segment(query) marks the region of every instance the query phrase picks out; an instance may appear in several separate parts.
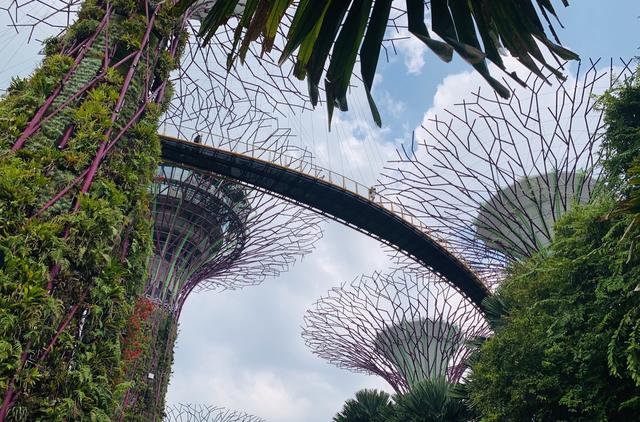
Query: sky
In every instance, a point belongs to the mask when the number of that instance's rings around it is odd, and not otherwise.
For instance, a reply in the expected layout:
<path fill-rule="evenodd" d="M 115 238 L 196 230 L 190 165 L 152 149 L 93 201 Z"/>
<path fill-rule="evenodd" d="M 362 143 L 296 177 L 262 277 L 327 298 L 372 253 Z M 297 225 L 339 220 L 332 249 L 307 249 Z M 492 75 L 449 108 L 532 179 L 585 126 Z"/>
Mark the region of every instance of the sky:
<path fill-rule="evenodd" d="M 352 373 L 332 366 L 310 352 L 300 335 L 304 312 L 331 288 L 389 266 L 385 250 L 377 242 L 331 221 L 324 225 L 324 236 L 313 253 L 298 263 L 288 272 L 257 286 L 235 291 L 219 292 L 201 292 L 190 296 L 182 312 L 172 375 L 167 398 L 168 403 L 200 403 L 242 410 L 262 417 L 271 422 L 328 422 L 347 399 L 361 388 L 391 389 L 375 376 Z M 432 116 L 457 103 L 483 82 L 462 60 L 456 58 L 449 64 L 442 63 L 416 40 L 399 42 L 397 54 L 379 65 L 374 94 L 380 105 L 384 124 L 382 130 L 374 127 L 361 93 L 353 93 L 354 110 L 337 116 L 332 132 L 326 132 L 326 114 L 321 107 L 312 112 L 282 118 L 281 123 L 300 133 L 299 142 L 312 150 L 321 164 L 369 185 L 374 183 L 387 160 L 393 159 L 399 146 L 409 144 L 413 133 L 427 116 Z M 563 44 L 576 52 L 585 60 L 590 57 L 630 57 L 637 54 L 640 43 L 640 3 L 636 0 L 574 0 L 569 8 L 563 8 L 560 1 L 554 1 L 565 29 L 558 30 Z M 38 45 L 23 45 L 24 40 L 5 32 L 6 18 L 0 12 L 0 36 L 6 59 L 0 63 L 0 89 L 5 88 L 11 75 L 27 73 L 37 60 Z"/>
<path fill-rule="evenodd" d="M 174 372 L 169 389 L 168 402 L 203 402 L 241 409 L 274 422 L 328 422 L 347 399 L 361 388 L 391 389 L 377 377 L 353 373 L 334 367 L 311 354 L 300 336 L 303 312 L 329 289 L 362 274 L 385 269 L 386 259 L 378 243 L 335 223 L 329 223 L 316 251 L 288 272 L 259 286 L 240 291 L 217 293 L 201 293 L 190 298 L 181 316 L 181 326 L 175 356 Z M 323 165 L 348 173 L 358 180 L 374 181 L 382 165 L 375 158 L 372 172 L 362 160 L 368 149 L 376 151 L 370 155 L 394 158 L 396 146 L 410 142 L 412 131 L 419 127 L 425 115 L 433 115 L 458 102 L 483 82 L 458 58 L 445 65 L 414 40 L 398 47 L 399 53 L 378 68 L 375 94 L 382 107 L 384 127 L 381 131 L 374 128 L 366 110 L 338 115 L 345 124 L 344 131 L 329 139 L 328 151 L 336 151 L 336 143 L 340 143 L 340 155 L 352 163 L 342 164 L 334 157 L 331 163 L 324 157 Z M 640 3 L 633 0 L 610 2 L 582 0 L 565 9 L 557 2 L 560 18 L 566 29 L 558 32 L 564 45 L 574 50 L 582 57 L 629 57 L 637 54 L 640 43 Z M 325 110 L 315 109 L 315 131 L 321 131 Z M 316 155 L 329 154 L 318 146 L 324 142 L 316 140 Z"/>

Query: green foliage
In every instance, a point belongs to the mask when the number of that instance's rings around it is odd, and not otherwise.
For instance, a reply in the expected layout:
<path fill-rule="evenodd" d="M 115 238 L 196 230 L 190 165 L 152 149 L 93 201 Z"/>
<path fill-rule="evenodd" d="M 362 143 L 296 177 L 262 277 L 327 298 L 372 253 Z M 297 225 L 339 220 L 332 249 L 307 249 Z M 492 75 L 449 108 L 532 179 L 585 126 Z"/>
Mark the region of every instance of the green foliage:
<path fill-rule="evenodd" d="M 396 404 L 394 410 L 394 416 L 392 420 L 396 422 L 463 422 L 471 420 L 471 416 L 461 400 L 453 396 L 450 391 L 451 386 L 443 377 L 436 379 L 430 379 L 424 380 L 413 386 L 410 391 L 402 395 L 396 396 Z"/>
<path fill-rule="evenodd" d="M 123 33 L 120 39 L 124 42 L 126 48 L 130 50 L 140 49 L 141 45 L 141 41 L 146 30 L 148 22 L 145 16 L 137 14 L 133 14 L 127 19 L 123 21 L 122 25 Z"/>
<path fill-rule="evenodd" d="M 464 404 L 461 398 L 454 394 L 454 387 L 443 378 L 427 379 L 413 385 L 410 391 L 404 394 L 398 394 L 393 397 L 393 402 L 390 395 L 381 391 L 365 389 L 357 392 L 354 399 L 347 400 L 342 409 L 333 419 L 334 422 L 460 422 L 473 420 L 473 416 Z"/>
<path fill-rule="evenodd" d="M 603 100 L 606 120 L 608 125 L 603 148 L 609 153 L 604 163 L 613 186 L 619 186 L 619 191 L 625 196 L 612 216 L 629 215 L 630 222 L 623 237 L 631 240 L 626 265 L 631 265 L 633 259 L 638 253 L 638 244 L 640 238 L 640 72 L 640 66 L 634 78 L 627 81 L 605 96 Z M 608 360 L 611 371 L 615 375 L 621 377 L 627 374 L 633 379 L 636 385 L 640 385 L 640 309 L 638 297 L 640 293 L 640 281 L 632 291 L 625 293 L 624 297 L 611 312 L 610 318 L 620 322 L 608 347 Z M 640 397 L 627 404 L 638 406 Z"/>
<path fill-rule="evenodd" d="M 100 23 L 96 20 L 88 19 L 84 19 L 77 22 L 69 31 L 67 37 L 68 40 L 81 41 L 89 37 L 94 34 Z"/>
<path fill-rule="evenodd" d="M 624 350 L 636 356 L 637 337 L 635 333 L 637 320 L 625 316 L 627 310 L 640 308 L 640 297 L 634 290 L 640 277 L 640 263 L 638 255 L 629 256 L 630 239 L 623 237 L 630 218 L 602 218 L 616 206 L 612 199 L 602 199 L 589 205 L 576 207 L 558 224 L 549 256 L 538 256 L 516 266 L 497 293 L 503 303 L 508 303 L 494 336 L 485 342 L 473 362 L 469 387 L 471 404 L 486 421 L 515 420 L 631 420 L 640 410 L 638 399 L 640 392 L 635 363 L 629 366 L 619 351 Z"/>
<path fill-rule="evenodd" d="M 98 5 L 96 0 L 85 0 L 83 3 L 81 8 L 78 13 L 78 20 L 84 20 L 86 19 L 100 21 L 104 16 L 105 12 L 103 8 Z"/>
<path fill-rule="evenodd" d="M 302 0 L 295 3 L 291 0 L 242 2 L 231 0 L 215 2 L 203 22 L 200 31 L 204 44 L 210 41 L 220 26 L 228 24 L 238 5 L 244 4 L 242 15 L 237 21 L 233 41 L 227 61 L 229 68 L 238 57 L 243 61 L 251 42 L 260 39 L 264 53 L 271 50 L 279 27 L 289 6 L 294 5 L 295 13 L 286 35 L 286 43 L 279 62 L 286 62 L 297 50 L 296 76 L 308 80 L 310 96 L 314 105 L 318 102 L 320 81 L 324 79 L 330 123 L 334 107 L 347 111 L 347 93 L 356 60 L 360 57 L 361 75 L 374 119 L 380 127 L 381 119 L 371 95 L 373 80 L 392 6 L 392 0 Z M 549 17 L 556 15 L 551 0 L 530 0 L 517 2 L 481 0 L 471 1 L 445 1 L 432 0 L 428 3 L 433 30 L 443 41 L 432 38 L 425 24 L 426 2 L 421 0 L 407 0 L 406 8 L 409 31 L 446 62 L 451 61 L 454 51 L 469 63 L 502 97 L 509 98 L 509 90 L 490 75 L 486 59 L 505 70 L 499 50 L 503 46 L 525 66 L 537 74 L 541 73 L 533 58 L 560 76 L 553 66 L 548 66 L 538 44 L 543 43 L 554 56 L 567 60 L 578 59 L 576 54 L 554 43 L 546 36 L 542 18 L 552 27 Z M 174 14 L 179 17 L 198 0 L 179 0 L 174 7 Z M 512 77 L 521 82 L 513 72 Z"/>
<path fill-rule="evenodd" d="M 607 129 L 602 145 L 602 154 L 604 158 L 604 167 L 607 173 L 609 182 L 612 187 L 625 191 L 634 186 L 638 191 L 637 185 L 628 186 L 629 179 L 638 174 L 638 168 L 640 161 L 640 67 L 634 77 L 611 90 L 601 97 L 600 102 L 604 109 L 604 116 Z"/>
<path fill-rule="evenodd" d="M 157 168 L 160 150 L 157 134 L 158 106 L 149 105 L 138 121 L 113 148 L 101 165 L 87 193 L 80 193 L 77 185 L 52 207 L 43 208 L 47 202 L 89 167 L 109 130 L 118 133 L 147 99 L 143 98 L 147 66 L 153 67 L 157 56 L 143 54 L 122 107 L 113 120 L 114 107 L 124 81 L 121 70 L 108 69 L 106 76 L 90 86 L 86 93 L 72 101 L 70 97 L 94 80 L 104 63 L 105 37 L 101 33 L 73 72 L 74 57 L 59 54 L 63 47 L 92 35 L 104 12 L 104 2 L 89 0 L 83 4 L 78 22 L 70 27 L 66 33 L 48 42 L 44 62 L 29 78 L 13 80 L 0 105 L 0 389 L 4 393 L 11 384 L 20 393 L 8 416 L 12 420 L 111 420 L 116 408 L 121 407 L 123 395 L 132 385 L 124 371 L 122 340 L 135 302 L 147 278 L 146 267 L 152 249 L 149 186 Z M 130 47 L 145 18 L 135 14 L 136 1 L 117 1 L 115 5 L 135 15 L 110 20 L 109 34 L 128 34 Z M 17 153 L 9 150 L 23 132 L 42 104 L 56 92 L 48 112 L 66 104 L 55 116 L 48 118 Z M 57 148 L 62 136 L 71 127 L 71 134 L 65 148 Z M 60 82 L 69 71 L 69 78 L 59 92 Z M 50 280 L 51 271 L 57 268 L 57 275 Z M 74 203 L 79 204 L 78 211 L 71 212 Z M 172 63 L 165 63 L 166 74 Z"/>
<path fill-rule="evenodd" d="M 355 399 L 351 399 L 347 400 L 342 409 L 333 419 L 334 422 L 384 422 L 389 420 L 393 413 L 393 407 L 390 395 L 382 391 L 365 389 L 358 391 L 355 395 Z"/>

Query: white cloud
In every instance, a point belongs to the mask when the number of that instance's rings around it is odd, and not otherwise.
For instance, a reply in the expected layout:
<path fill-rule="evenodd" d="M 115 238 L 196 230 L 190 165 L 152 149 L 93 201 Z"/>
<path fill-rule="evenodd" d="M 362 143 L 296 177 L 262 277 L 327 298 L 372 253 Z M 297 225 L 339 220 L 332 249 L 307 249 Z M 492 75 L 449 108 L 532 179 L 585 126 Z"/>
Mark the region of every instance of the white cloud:
<path fill-rule="evenodd" d="M 378 100 L 382 106 L 389 114 L 395 118 L 400 118 L 407 108 L 406 103 L 402 101 L 397 99 L 393 96 L 386 90 L 381 90 L 375 94 L 377 94 Z"/>
<path fill-rule="evenodd" d="M 385 252 L 377 242 L 333 222 L 328 228 L 316 251 L 287 273 L 278 278 L 265 281 L 262 285 L 231 292 L 194 294 L 188 299 L 182 314 L 173 374 L 167 398 L 169 403 L 191 402 L 216 405 L 240 410 L 263 417 L 272 422 L 326 422 L 340 409 L 346 399 L 362 388 L 382 388 L 391 391 L 380 378 L 340 370 L 312 354 L 300 336 L 302 320 L 305 311 L 332 287 L 353 279 L 361 273 L 384 269 L 388 262 Z"/>
<path fill-rule="evenodd" d="M 423 43 L 407 31 L 402 33 L 402 36 L 406 38 L 400 40 L 396 43 L 399 51 L 403 57 L 403 59 L 407 73 L 416 75 L 421 73 L 425 63 L 425 55 L 427 48 L 424 43 Z"/>

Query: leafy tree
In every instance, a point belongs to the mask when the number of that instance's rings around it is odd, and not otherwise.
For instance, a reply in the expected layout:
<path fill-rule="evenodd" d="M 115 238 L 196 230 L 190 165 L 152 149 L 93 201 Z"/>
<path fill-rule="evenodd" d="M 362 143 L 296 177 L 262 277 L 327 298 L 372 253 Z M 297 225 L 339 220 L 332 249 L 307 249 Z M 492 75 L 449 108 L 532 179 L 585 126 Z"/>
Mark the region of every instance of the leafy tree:
<path fill-rule="evenodd" d="M 633 255 L 637 255 L 637 245 L 640 238 L 638 227 L 640 227 L 640 67 L 638 67 L 635 77 L 625 82 L 603 97 L 605 119 L 608 125 L 603 144 L 606 158 L 604 165 L 608 173 L 610 184 L 618 189 L 623 199 L 612 215 L 629 215 L 631 220 L 623 238 L 631 237 L 632 242 L 629 248 L 629 262 Z M 609 345 L 608 352 L 609 363 L 612 373 L 619 376 L 627 374 L 638 384 L 640 384 L 640 311 L 639 300 L 640 282 L 638 282 L 633 291 L 622 298 L 611 311 L 613 319 L 620 322 Z"/>
<path fill-rule="evenodd" d="M 386 392 L 375 390 L 365 389 L 358 391 L 355 395 L 355 399 L 350 399 L 344 404 L 343 408 L 333 419 L 334 422 L 384 422 L 389 420 L 393 412 L 393 407 L 390 395 Z"/>
<path fill-rule="evenodd" d="M 588 205 L 576 207 L 558 223 L 550 255 L 539 256 L 516 266 L 498 291 L 499 305 L 503 314 L 495 328 L 495 335 L 483 344 L 472 366 L 469 386 L 471 406 L 481 414 L 481 420 L 532 420 L 551 421 L 574 420 L 633 420 L 640 410 L 640 385 L 637 375 L 637 352 L 624 359 L 619 351 L 635 352 L 638 346 L 637 338 L 632 335 L 621 338 L 618 333 L 627 322 L 626 310 L 640 308 L 640 295 L 635 291 L 640 275 L 640 256 L 629 253 L 632 241 L 625 233 L 630 217 L 622 216 L 607 219 L 602 217 L 616 207 L 616 202 L 608 197 Z"/>
<path fill-rule="evenodd" d="M 605 159 L 604 164 L 611 187 L 639 190 L 636 183 L 629 184 L 633 176 L 637 177 L 640 164 L 640 67 L 634 77 L 630 79 L 603 95 L 600 101 L 604 109 L 604 116 L 607 127 L 606 135 L 603 140 L 602 147 L 602 154 Z"/>

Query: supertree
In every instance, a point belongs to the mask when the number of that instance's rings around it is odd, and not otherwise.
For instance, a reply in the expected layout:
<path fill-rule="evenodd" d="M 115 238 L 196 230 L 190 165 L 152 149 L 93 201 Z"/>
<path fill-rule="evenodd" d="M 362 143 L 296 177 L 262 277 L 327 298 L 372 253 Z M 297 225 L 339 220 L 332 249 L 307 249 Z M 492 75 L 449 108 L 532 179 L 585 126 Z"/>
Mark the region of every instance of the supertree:
<path fill-rule="evenodd" d="M 162 115 L 176 119 L 179 111 L 201 106 L 179 107 L 191 101 L 186 90 L 170 104 L 172 71 L 187 64 L 179 60 L 187 44 L 191 16 L 202 4 L 177 15 L 170 10 L 174 3 L 148 0 L 52 0 L 12 0 L 0 7 L 13 22 L 14 28 L 37 36 L 44 27 L 50 36 L 44 44 L 42 65 L 28 78 L 13 80 L 0 104 L 0 204 L 0 314 L 7 351 L 0 360 L 0 421 L 10 412 L 13 419 L 111 418 L 120 403 L 128 382 L 124 370 L 122 337 L 147 278 L 147 263 L 152 250 L 151 217 L 152 196 L 149 191 L 159 160 L 158 121 Z M 217 124 L 222 133 L 237 128 L 240 116 L 258 116 L 256 126 L 262 131 L 266 118 L 260 109 L 274 99 L 255 94 L 264 84 L 243 85 L 237 76 L 232 86 L 212 84 L 201 90 L 202 98 L 216 99 L 210 109 L 223 108 L 227 104 L 244 104 L 244 112 L 236 110 Z M 204 61 L 201 65 L 208 76 L 217 64 Z M 258 129 L 245 129 L 256 138 L 260 138 Z"/>
<path fill-rule="evenodd" d="M 600 94 L 630 74 L 630 61 L 622 61 L 617 65 L 598 60 L 580 64 L 575 75 L 554 86 L 548 86 L 542 78 L 532 75 L 526 80 L 527 88 L 512 88 L 511 99 L 504 100 L 478 89 L 471 98 L 446 111 L 446 119 L 436 115 L 424 123 L 418 135 L 421 139 L 417 146 L 399 151 L 398 158 L 389 164 L 381 180 L 382 192 L 400 202 L 447 240 L 454 250 L 464 257 L 491 284 L 500 280 L 503 270 L 512 262 L 545 251 L 553 236 L 554 223 L 576 204 L 589 201 L 599 186 L 601 175 L 598 150 L 604 127 L 601 110 L 597 106 L 596 94 Z"/>
<path fill-rule="evenodd" d="M 144 289 L 144 296 L 138 300 L 125 341 L 124 355 L 127 379 L 137 384 L 125 394 L 123 418 L 130 421 L 134 417 L 146 421 L 159 420 L 164 408 L 164 398 L 168 384 L 179 315 L 188 296 L 192 291 L 235 289 L 260 283 L 267 277 L 277 276 L 303 255 L 310 252 L 321 235 L 318 223 L 323 219 L 319 215 L 274 197 L 212 174 L 198 172 L 164 162 L 159 168 L 153 184 L 153 253 L 149 267 L 150 275 Z"/>
<path fill-rule="evenodd" d="M 265 420 L 259 417 L 247 414 L 243 412 L 230 410 L 224 408 L 204 405 L 182 404 L 168 407 L 164 421 L 167 422 L 265 422 Z"/>
<path fill-rule="evenodd" d="M 302 335 L 313 353 L 342 368 L 381 376 L 397 393 L 404 393 L 420 380 L 444 377 L 450 382 L 457 382 L 463 374 L 463 362 L 469 351 L 466 342 L 478 336 L 488 335 L 488 329 L 481 312 L 444 281 L 430 273 L 399 270 L 389 274 L 375 273 L 371 276 L 362 276 L 347 284 L 329 291 L 328 295 L 318 300 L 305 316 Z"/>

